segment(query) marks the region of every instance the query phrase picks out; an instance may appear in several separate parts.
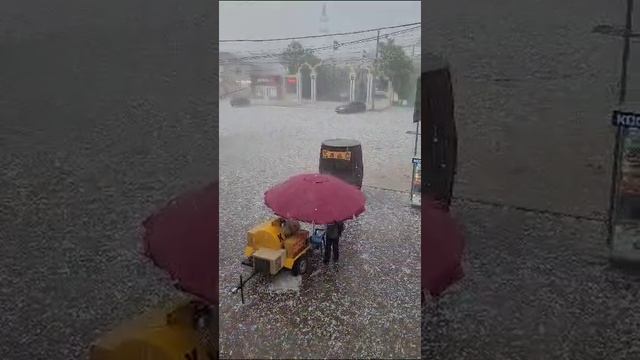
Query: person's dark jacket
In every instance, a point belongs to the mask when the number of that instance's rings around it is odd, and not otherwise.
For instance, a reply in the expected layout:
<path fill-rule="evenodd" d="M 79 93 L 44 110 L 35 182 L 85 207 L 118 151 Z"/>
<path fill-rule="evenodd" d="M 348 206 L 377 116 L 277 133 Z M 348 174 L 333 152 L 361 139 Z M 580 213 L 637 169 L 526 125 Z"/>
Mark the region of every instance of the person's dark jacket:
<path fill-rule="evenodd" d="M 341 223 L 335 223 L 328 225 L 326 234 L 327 238 L 332 239 L 339 239 L 341 235 L 344 230 L 344 223 L 340 222 Z"/>

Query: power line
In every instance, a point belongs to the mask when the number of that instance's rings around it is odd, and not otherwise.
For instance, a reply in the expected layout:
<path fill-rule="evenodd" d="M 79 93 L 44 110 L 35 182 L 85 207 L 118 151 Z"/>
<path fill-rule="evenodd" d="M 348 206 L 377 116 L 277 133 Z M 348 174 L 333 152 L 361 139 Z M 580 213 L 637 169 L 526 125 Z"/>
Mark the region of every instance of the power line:
<path fill-rule="evenodd" d="M 274 57 L 278 57 L 282 55 L 282 51 L 277 52 L 259 52 L 260 55 L 239 57 L 235 59 L 228 59 L 222 61 L 233 61 L 252 60 L 264 58 Z M 338 45 L 341 47 L 347 46 L 351 47 L 355 45 L 359 48 L 367 42 L 375 40 L 378 37 L 373 36 L 368 38 L 363 38 L 351 41 L 345 42 Z M 414 30 L 420 28 L 420 25 L 415 27 L 401 30 L 385 34 L 384 37 L 387 38 L 390 36 L 397 35 L 402 36 L 401 34 L 407 33 Z M 307 50 L 315 53 L 326 50 L 332 50 L 334 49 L 333 45 L 328 45 L 315 48 L 308 48 Z"/>
<path fill-rule="evenodd" d="M 367 44 L 363 43 L 361 44 L 354 44 L 352 50 L 341 52 L 328 58 L 322 59 L 322 63 L 339 62 L 343 63 L 349 61 L 366 62 L 374 60 L 371 58 L 366 58 L 361 55 L 364 49 L 362 46 Z M 265 64 L 281 64 L 281 60 L 276 56 L 270 56 L 273 55 L 281 55 L 279 54 L 272 54 L 262 53 L 260 57 L 250 61 L 247 61 L 235 59 L 226 59 L 220 62 L 220 65 Z M 407 56 L 416 58 L 420 57 L 420 53 L 413 55 L 407 54 Z M 413 47 L 413 45 L 398 46 L 404 49 Z M 372 49 L 366 48 L 368 50 L 374 51 Z"/>
<path fill-rule="evenodd" d="M 272 53 L 270 54 L 260 55 L 244 57 L 240 57 L 235 59 L 231 59 L 220 61 L 220 64 L 227 64 L 240 61 L 254 60 L 266 58 L 278 57 L 282 56 L 282 53 Z M 357 44 L 359 44 L 370 41 L 376 40 L 379 36 L 372 36 L 374 37 L 365 38 L 343 43 L 340 44 L 340 47 Z M 417 26 L 407 29 L 405 29 L 390 33 L 384 35 L 388 36 L 404 33 L 418 29 L 421 26 Z M 310 49 L 307 50 L 313 53 L 324 50 L 333 49 L 333 45 L 319 47 Z"/>
<path fill-rule="evenodd" d="M 395 44 L 404 48 L 412 47 L 413 43 L 420 43 L 420 34 L 413 34 L 413 31 L 406 32 L 402 30 L 400 31 L 387 34 L 381 34 L 382 37 L 388 40 L 393 38 Z M 276 48 L 257 50 L 246 50 L 238 52 L 230 49 L 225 51 L 230 51 L 237 54 L 236 60 L 237 58 L 245 59 L 250 59 L 259 58 L 264 55 L 281 54 L 284 50 L 280 47 Z M 348 47 L 352 49 L 351 52 L 360 51 L 357 49 L 365 49 L 370 50 L 367 42 L 356 43 L 358 41 L 352 41 Z M 235 59 L 225 59 L 220 62 L 232 61 Z M 330 46 L 327 46 L 320 50 L 328 50 Z M 339 50 L 335 53 L 342 53 L 344 52 Z M 411 28 L 406 30 L 412 30 Z M 308 50 L 314 50 L 313 48 Z M 335 48 L 331 50 L 335 50 Z"/>
<path fill-rule="evenodd" d="M 414 22 L 416 23 L 411 23 L 400 25 L 384 27 L 377 28 L 350 32 L 339 33 L 318 35 L 314 35 L 295 37 L 284 38 L 266 39 L 245 39 L 223 40 L 219 40 L 219 43 L 228 42 L 263 42 L 278 41 L 293 40 L 313 38 L 317 38 L 333 36 L 338 36 L 356 34 L 396 28 L 409 26 L 421 24 L 421 22 Z"/>
<path fill-rule="evenodd" d="M 323 60 L 323 64 L 328 65 L 337 65 L 355 63 L 372 63 L 372 59 L 363 59 L 360 57 L 350 57 L 352 58 L 331 59 Z M 250 65 L 260 65 L 277 64 L 281 64 L 281 62 L 277 60 L 271 60 L 267 61 L 254 62 Z M 248 72 L 259 72 L 262 70 L 245 70 Z"/>

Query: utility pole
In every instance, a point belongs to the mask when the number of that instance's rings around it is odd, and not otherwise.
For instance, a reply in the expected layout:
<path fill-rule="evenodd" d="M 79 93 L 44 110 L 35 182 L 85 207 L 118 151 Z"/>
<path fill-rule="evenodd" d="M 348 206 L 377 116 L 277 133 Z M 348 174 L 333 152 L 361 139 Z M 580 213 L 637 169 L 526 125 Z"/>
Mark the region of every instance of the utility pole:
<path fill-rule="evenodd" d="M 628 62 L 630 50 L 630 37 L 632 36 L 633 28 L 632 29 L 633 0 L 627 0 L 626 19 L 624 39 L 624 43 L 622 61 L 622 67 L 620 83 L 619 101 L 619 105 L 621 105 L 625 102 L 626 98 L 627 86 L 627 72 Z"/>
<path fill-rule="evenodd" d="M 374 64 L 374 68 L 371 93 L 372 109 L 373 110 L 375 110 L 375 84 L 377 68 L 378 60 L 378 50 L 379 46 L 380 30 L 378 30 L 377 33 L 376 46 L 376 50 Z"/>
<path fill-rule="evenodd" d="M 625 105 L 627 88 L 627 70 L 630 53 L 630 38 L 633 32 L 632 19 L 634 0 L 627 0 L 626 5 L 626 21 L 624 33 L 622 60 L 622 65 L 620 77 L 620 84 L 618 102 L 619 106 Z M 620 125 L 616 129 L 614 157 L 614 169 L 612 179 L 610 194 L 609 214 L 607 223 L 608 227 L 608 242 L 610 246 L 612 244 L 613 224 L 613 213 L 616 208 L 616 200 L 617 184 L 619 177 L 619 154 L 621 150 L 622 142 L 626 132 Z"/>

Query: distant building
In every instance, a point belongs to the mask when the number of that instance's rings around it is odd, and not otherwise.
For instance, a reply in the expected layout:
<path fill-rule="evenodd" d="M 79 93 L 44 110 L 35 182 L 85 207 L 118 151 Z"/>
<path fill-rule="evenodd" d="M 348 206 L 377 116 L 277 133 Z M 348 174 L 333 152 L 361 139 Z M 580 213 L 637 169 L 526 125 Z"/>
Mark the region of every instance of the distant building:
<path fill-rule="evenodd" d="M 254 65 L 247 63 L 237 56 L 227 52 L 219 52 L 219 93 L 220 97 L 225 97 L 234 94 L 238 94 L 244 90 L 242 89 L 249 89 L 250 85 L 250 75 Z"/>
<path fill-rule="evenodd" d="M 280 64 L 274 64 L 270 63 L 266 64 L 261 64 L 257 63 L 251 65 L 250 75 L 251 85 L 251 93 L 254 98 L 275 99 L 283 99 L 285 92 L 285 82 L 286 70 L 284 66 Z"/>
<path fill-rule="evenodd" d="M 297 87 L 298 83 L 297 79 L 297 75 L 285 75 L 285 85 L 284 83 L 285 89 L 285 96 L 290 95 L 296 95 L 297 93 Z"/>
<path fill-rule="evenodd" d="M 219 71 L 221 77 L 232 78 L 235 80 L 248 80 L 250 75 L 251 70 L 253 65 L 247 62 L 235 55 L 227 52 L 219 52 Z"/>

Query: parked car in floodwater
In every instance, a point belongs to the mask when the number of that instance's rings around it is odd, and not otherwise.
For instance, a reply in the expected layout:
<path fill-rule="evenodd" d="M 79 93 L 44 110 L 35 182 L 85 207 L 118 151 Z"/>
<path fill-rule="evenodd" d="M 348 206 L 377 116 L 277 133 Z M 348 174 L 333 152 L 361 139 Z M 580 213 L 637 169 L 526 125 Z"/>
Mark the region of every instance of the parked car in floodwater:
<path fill-rule="evenodd" d="M 350 113 L 365 112 L 366 110 L 366 105 L 362 102 L 350 102 L 350 103 L 342 105 L 339 106 L 335 109 L 336 113 L 342 114 L 343 113 Z"/>

